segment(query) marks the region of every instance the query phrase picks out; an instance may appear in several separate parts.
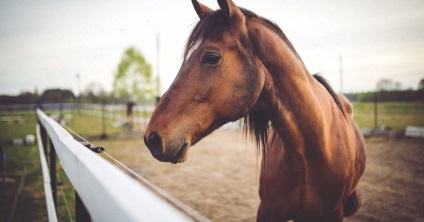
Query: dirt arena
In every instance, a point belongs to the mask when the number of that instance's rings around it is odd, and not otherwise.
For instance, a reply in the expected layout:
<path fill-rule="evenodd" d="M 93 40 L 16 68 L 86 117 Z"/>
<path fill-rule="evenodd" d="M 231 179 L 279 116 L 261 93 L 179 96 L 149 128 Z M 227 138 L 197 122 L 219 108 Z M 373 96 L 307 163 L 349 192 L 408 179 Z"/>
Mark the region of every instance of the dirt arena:
<path fill-rule="evenodd" d="M 180 200 L 214 221 L 255 221 L 257 208 L 259 203 L 258 188 L 260 159 L 254 146 L 246 141 L 241 131 L 220 131 L 215 132 L 191 148 L 188 160 L 184 163 L 175 165 L 167 163 L 161 163 L 151 157 L 150 153 L 139 138 L 124 144 L 111 142 L 106 150 L 111 154 Z M 359 213 L 344 221 L 424 221 L 424 140 L 406 138 L 402 139 L 375 138 L 367 140 L 368 157 L 366 171 L 360 186 L 363 198 L 363 205 Z"/>

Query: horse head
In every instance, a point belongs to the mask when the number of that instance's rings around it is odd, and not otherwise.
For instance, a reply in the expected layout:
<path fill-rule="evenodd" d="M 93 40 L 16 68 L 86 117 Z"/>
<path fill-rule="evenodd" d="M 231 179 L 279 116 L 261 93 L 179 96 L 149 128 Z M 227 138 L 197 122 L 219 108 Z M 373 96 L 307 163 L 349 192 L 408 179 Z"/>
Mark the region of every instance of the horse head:
<path fill-rule="evenodd" d="M 258 99 L 265 84 L 266 70 L 258 59 L 254 56 L 249 44 L 245 14 L 230 0 L 217 0 L 221 9 L 214 11 L 194 0 L 192 1 L 194 8 L 200 19 L 189 37 L 184 55 L 184 60 L 174 81 L 158 103 L 147 127 L 144 141 L 154 157 L 160 161 L 178 163 L 186 160 L 189 148 L 216 129 L 226 123 L 240 119 L 248 114 Z"/>

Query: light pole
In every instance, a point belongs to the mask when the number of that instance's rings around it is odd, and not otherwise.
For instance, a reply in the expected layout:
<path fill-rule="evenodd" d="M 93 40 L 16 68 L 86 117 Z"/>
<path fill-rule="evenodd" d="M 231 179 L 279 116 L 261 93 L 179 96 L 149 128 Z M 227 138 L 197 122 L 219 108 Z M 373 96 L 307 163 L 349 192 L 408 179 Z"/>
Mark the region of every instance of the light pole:
<path fill-rule="evenodd" d="M 78 93 L 77 102 L 77 106 L 78 114 L 80 114 L 80 102 L 81 96 L 80 81 L 80 76 L 78 72 L 76 75 L 77 81 Z"/>
<path fill-rule="evenodd" d="M 156 33 L 156 75 L 156 104 L 159 100 L 161 95 L 160 80 L 160 32 L 156 26 L 155 27 L 151 19 L 147 19 L 145 22 L 147 25 L 151 27 L 153 32 Z"/>
<path fill-rule="evenodd" d="M 343 94 L 343 56 L 341 53 L 339 56 L 339 64 L 340 80 L 340 94 Z"/>
<path fill-rule="evenodd" d="M 159 99 L 160 95 L 160 35 L 158 32 L 156 35 L 156 56 L 157 62 L 156 73 L 157 77 L 156 81 L 157 89 L 157 96 Z"/>

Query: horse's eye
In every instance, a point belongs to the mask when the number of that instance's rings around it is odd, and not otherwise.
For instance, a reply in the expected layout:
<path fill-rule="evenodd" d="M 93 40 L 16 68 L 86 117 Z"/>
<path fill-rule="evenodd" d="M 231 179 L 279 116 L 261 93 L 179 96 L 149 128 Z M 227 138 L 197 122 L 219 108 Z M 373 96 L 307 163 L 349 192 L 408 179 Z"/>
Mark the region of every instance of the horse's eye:
<path fill-rule="evenodd" d="M 203 55 L 201 63 L 204 64 L 209 64 L 214 65 L 218 64 L 219 60 L 220 62 L 221 57 L 220 55 L 214 52 L 209 52 L 204 55 Z"/>

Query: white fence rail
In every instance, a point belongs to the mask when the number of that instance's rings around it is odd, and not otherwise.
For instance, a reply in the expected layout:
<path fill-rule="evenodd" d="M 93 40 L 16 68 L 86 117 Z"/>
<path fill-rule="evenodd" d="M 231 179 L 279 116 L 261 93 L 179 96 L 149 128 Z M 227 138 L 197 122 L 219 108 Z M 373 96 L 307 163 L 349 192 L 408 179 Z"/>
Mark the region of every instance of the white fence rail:
<path fill-rule="evenodd" d="M 51 185 L 51 181 L 48 166 L 45 153 L 44 150 L 44 145 L 42 144 L 42 140 L 40 131 L 40 127 L 38 124 L 36 128 L 37 139 L 38 143 L 40 160 L 41 164 L 43 179 L 43 183 L 45 194 L 47 208 L 48 218 L 49 222 L 56 222 L 57 220 L 56 208 L 55 207 L 52 192 Z"/>
<path fill-rule="evenodd" d="M 42 126 L 47 132 L 59 158 L 61 165 L 88 211 L 91 217 L 95 221 L 191 221 L 188 217 L 150 191 L 139 183 L 99 156 L 85 147 L 77 141 L 65 130 L 56 122 L 40 110 L 37 110 L 37 115 Z"/>

